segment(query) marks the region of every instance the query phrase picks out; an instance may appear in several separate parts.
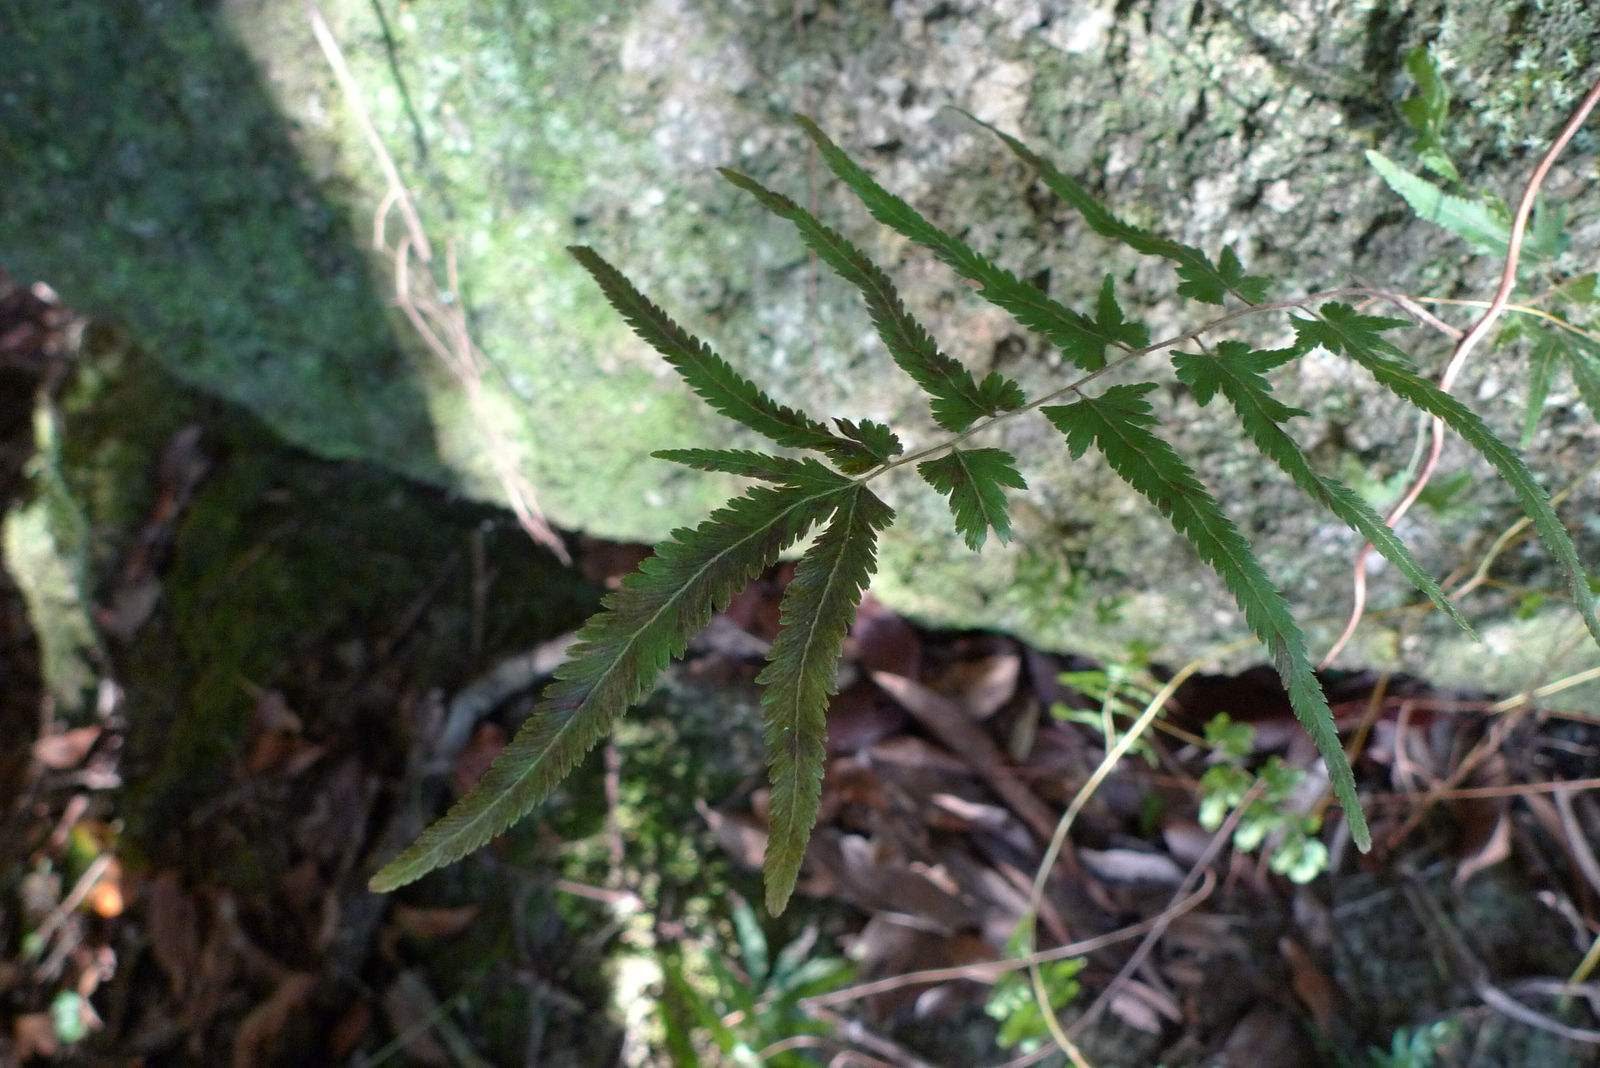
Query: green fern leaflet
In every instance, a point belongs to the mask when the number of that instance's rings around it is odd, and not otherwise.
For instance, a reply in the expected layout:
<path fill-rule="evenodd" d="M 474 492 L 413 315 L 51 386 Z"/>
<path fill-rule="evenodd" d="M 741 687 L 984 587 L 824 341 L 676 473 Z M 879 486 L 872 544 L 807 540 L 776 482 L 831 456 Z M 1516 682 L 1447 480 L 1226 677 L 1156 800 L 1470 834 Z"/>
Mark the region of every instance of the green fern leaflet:
<path fill-rule="evenodd" d="M 1158 387 L 1153 383 L 1113 386 L 1100 397 L 1086 397 L 1070 405 L 1043 407 L 1042 412 L 1063 434 L 1074 457 L 1079 457 L 1093 444 L 1115 471 L 1154 505 L 1216 571 L 1233 594 L 1250 628 L 1268 649 L 1288 688 L 1292 707 L 1326 762 L 1336 796 L 1346 811 L 1353 839 L 1363 851 L 1370 847 L 1370 836 L 1358 799 L 1352 770 L 1339 741 L 1332 714 L 1309 660 L 1305 643 L 1285 600 L 1263 572 L 1247 542 L 1172 447 L 1148 428 L 1157 422 L 1144 394 Z"/>

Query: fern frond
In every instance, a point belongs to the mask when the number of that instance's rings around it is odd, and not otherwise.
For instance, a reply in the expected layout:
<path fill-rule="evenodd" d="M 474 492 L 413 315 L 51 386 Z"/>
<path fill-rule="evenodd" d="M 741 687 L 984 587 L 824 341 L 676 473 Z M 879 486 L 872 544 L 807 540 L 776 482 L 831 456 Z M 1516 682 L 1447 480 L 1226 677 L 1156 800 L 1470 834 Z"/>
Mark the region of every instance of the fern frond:
<path fill-rule="evenodd" d="M 1321 305 L 1317 319 L 1292 317 L 1294 329 L 1303 340 L 1319 345 L 1334 353 L 1347 355 L 1365 367 L 1379 383 L 1423 411 L 1440 419 L 1485 458 L 1511 487 L 1526 513 L 1559 565 L 1572 598 L 1592 636 L 1600 643 L 1600 625 L 1586 574 L 1574 546 L 1542 487 L 1538 485 L 1514 448 L 1493 434 L 1477 415 L 1452 396 L 1412 371 L 1405 361 L 1405 354 L 1381 335 L 1381 331 L 1411 325 L 1403 320 L 1361 316 L 1347 304 L 1330 303 Z"/>
<path fill-rule="evenodd" d="M 872 322 L 894 361 L 933 399 L 933 415 L 938 425 L 953 432 L 963 431 L 980 417 L 1018 408 L 1026 402 L 1021 388 L 1010 382 L 1002 390 L 982 392 L 967 367 L 940 351 L 927 331 L 909 314 L 888 276 L 843 236 L 835 232 L 789 198 L 770 190 L 742 173 L 724 168 L 721 172 L 728 181 L 754 195 L 771 212 L 794 223 L 806 244 L 836 273 L 863 293 Z"/>
<path fill-rule="evenodd" d="M 1218 391 L 1222 393 L 1261 452 L 1276 463 L 1299 488 L 1361 534 L 1439 608 L 1470 634 L 1472 627 L 1384 521 L 1372 508 L 1340 481 L 1316 473 L 1296 443 L 1279 425 L 1294 416 L 1305 414 L 1302 410 L 1288 407 L 1275 398 L 1263 374 L 1279 363 L 1285 353 L 1251 351 L 1248 345 L 1235 341 L 1222 341 L 1213 356 L 1174 352 L 1173 361 L 1178 377 L 1192 388 L 1197 402 L 1204 407 Z"/>
<path fill-rule="evenodd" d="M 991 528 L 1001 543 L 1010 542 L 1011 532 L 1002 485 L 1026 490 L 1026 483 L 1015 467 L 1015 458 L 1008 452 L 994 447 L 968 450 L 953 449 L 946 455 L 918 465 L 918 471 L 933 488 L 948 498 L 957 529 L 973 552 L 980 550 Z"/>
<path fill-rule="evenodd" d="M 1105 363 L 1105 347 L 1126 344 L 1118 335 L 1106 333 L 1099 324 L 1057 302 L 1037 288 L 1023 282 L 952 235 L 932 224 L 903 200 L 879 186 L 871 176 L 838 147 L 810 120 L 798 115 L 796 120 L 816 145 L 825 163 L 862 201 L 876 219 L 918 244 L 925 246 L 961 276 L 980 285 L 980 296 L 1013 315 L 1022 325 L 1048 339 L 1073 364 L 1087 371 L 1099 370 Z"/>
<path fill-rule="evenodd" d="M 1305 641 L 1283 597 L 1263 571 L 1250 546 L 1170 444 L 1148 429 L 1156 420 L 1144 394 L 1158 387 L 1153 383 L 1111 386 L 1102 396 L 1085 398 L 1066 406 L 1047 406 L 1040 410 L 1062 432 L 1075 459 L 1093 444 L 1121 478 L 1150 500 L 1220 576 L 1234 596 L 1251 630 L 1266 646 L 1288 690 L 1292 707 L 1325 761 L 1336 796 L 1345 810 L 1354 841 L 1363 852 L 1370 847 L 1370 834 L 1361 809 L 1350 764 L 1341 747 L 1331 711 L 1309 661 Z"/>
<path fill-rule="evenodd" d="M 1449 109 L 1450 93 L 1434 59 L 1426 46 L 1418 46 L 1407 53 L 1406 64 L 1416 86 L 1416 93 L 1400 103 L 1399 109 L 1416 134 L 1419 159 L 1426 167 L 1450 182 L 1459 181 L 1460 175 L 1444 150 L 1443 131 Z"/>
<path fill-rule="evenodd" d="M 1206 303 L 1220 305 L 1230 290 L 1248 303 L 1259 303 L 1266 299 L 1268 282 L 1266 278 L 1246 275 L 1231 247 L 1223 249 L 1220 265 L 1215 264 L 1200 250 L 1160 236 L 1119 219 L 1080 184 L 1017 139 L 982 121 L 974 119 L 994 133 L 1020 158 L 1031 167 L 1051 192 L 1079 213 L 1096 233 L 1124 244 L 1139 253 L 1161 257 L 1174 263 L 1182 280 L 1178 288 L 1179 294 Z"/>
<path fill-rule="evenodd" d="M 1508 250 L 1511 219 L 1504 206 L 1480 201 L 1471 201 L 1446 193 L 1431 182 L 1405 170 L 1374 149 L 1365 153 L 1369 163 L 1390 188 L 1404 199 L 1417 216 L 1451 231 L 1478 251 L 1503 258 Z"/>
<path fill-rule="evenodd" d="M 801 412 L 779 404 L 725 362 L 707 344 L 682 328 L 629 282 L 623 274 L 589 247 L 571 246 L 567 249 L 595 279 L 611 304 L 619 311 L 637 335 L 659 352 L 697 394 L 720 413 L 784 446 L 825 450 L 844 444 L 824 426 Z"/>
<path fill-rule="evenodd" d="M 377 893 L 402 886 L 481 847 L 545 798 L 629 706 L 639 699 L 671 658 L 681 654 L 691 637 L 742 588 L 858 488 L 856 483 L 813 464 L 824 476 L 797 486 L 755 487 L 726 504 L 693 530 L 679 530 L 603 601 L 604 610 L 584 625 L 570 654 L 531 716 L 473 789 L 370 881 Z"/>
<path fill-rule="evenodd" d="M 831 499 L 836 510 L 828 526 L 801 559 L 780 606 L 782 628 L 769 653 L 769 664 L 756 679 L 765 689 L 763 696 L 766 744 L 772 789 L 765 869 L 767 907 L 774 916 L 784 910 L 798 876 L 809 836 L 817 817 L 826 743 L 826 710 L 829 696 L 836 691 L 836 668 L 843 640 L 875 564 L 876 533 L 890 524 L 895 513 L 863 485 L 854 484 Z"/>
<path fill-rule="evenodd" d="M 791 484 L 837 476 L 815 460 L 771 455 L 747 450 L 729 450 L 691 448 L 658 450 L 651 453 L 653 457 L 700 470 L 733 474 L 766 481 Z"/>

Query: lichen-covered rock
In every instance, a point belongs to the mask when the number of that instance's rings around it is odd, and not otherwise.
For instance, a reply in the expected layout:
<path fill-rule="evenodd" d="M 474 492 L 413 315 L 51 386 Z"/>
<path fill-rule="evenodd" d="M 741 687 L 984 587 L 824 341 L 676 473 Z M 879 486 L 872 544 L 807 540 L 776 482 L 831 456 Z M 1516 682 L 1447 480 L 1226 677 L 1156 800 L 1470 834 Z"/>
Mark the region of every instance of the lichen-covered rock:
<path fill-rule="evenodd" d="M 298 5 L 257 2 L 100 4 L 21 0 L 0 15 L 15 60 L 0 78 L 0 164 L 8 174 L 0 262 L 53 281 L 70 301 L 124 321 L 186 378 L 246 403 L 292 439 L 333 455 L 358 455 L 494 496 L 486 439 L 511 452 L 555 521 L 610 537 L 651 540 L 701 516 L 733 486 L 647 459 L 651 449 L 726 441 L 729 432 L 625 329 L 563 247 L 590 244 L 779 399 L 825 414 L 893 420 L 913 445 L 935 441 L 916 392 L 888 363 L 853 292 L 812 264 L 792 232 L 714 174 L 727 164 L 806 201 L 888 267 L 947 349 L 977 370 L 1001 368 L 1037 394 L 1062 384 L 1060 361 L 919 250 L 874 225 L 809 156 L 788 114 L 805 111 L 893 191 L 1070 305 L 1085 306 L 1109 271 L 1128 310 L 1160 337 L 1192 326 L 1209 312 L 1174 298 L 1172 272 L 1108 246 L 1041 189 L 1005 149 L 952 106 L 1018 134 L 1133 220 L 1213 252 L 1227 242 L 1284 297 L 1359 283 L 1459 299 L 1486 295 L 1498 266 L 1409 214 L 1364 163 L 1374 146 L 1409 164 L 1409 136 L 1394 107 L 1408 90 L 1404 53 L 1431 42 L 1457 97 L 1445 144 L 1473 184 L 1513 198 L 1538 151 L 1579 94 L 1600 29 L 1579 0 L 1330 4 L 1244 0 L 899 0 L 886 4 L 597 0 L 510 5 L 474 0 L 323 3 L 382 141 L 417 198 L 436 244 L 453 239 L 472 331 L 495 367 L 477 412 L 383 303 L 391 282 L 361 251 L 387 183 Z M 885 543 L 877 595 L 932 622 L 1009 628 L 1041 642 L 1115 656 L 1136 639 L 1177 657 L 1244 635 L 1228 596 L 1156 513 L 1091 460 L 1073 462 L 1044 421 L 1017 420 L 996 436 L 1023 459 L 1031 490 L 1015 499 L 1016 544 L 972 557 L 952 534 L 944 504 L 918 484 L 894 492 L 902 519 Z M 1162 396 L 1165 431 L 1222 498 L 1322 645 L 1339 629 L 1359 539 L 1317 511 L 1249 449 L 1229 417 L 1175 387 Z M 1343 360 L 1314 355 L 1280 377 L 1285 398 L 1311 410 L 1296 431 L 1319 465 L 1386 501 L 1411 461 L 1417 421 Z M 1493 656 L 1406 612 L 1371 621 L 1352 655 L 1506 688 L 1532 677 L 1565 621 L 1551 612 L 1516 620 L 1517 595 L 1478 595 L 1465 608 L 1487 620 Z M 1463 489 L 1405 522 L 1402 533 L 1436 574 L 1471 566 L 1520 513 L 1482 464 L 1452 445 L 1445 470 L 1466 472 Z M 1561 384 L 1529 461 L 1558 490 L 1594 455 L 1596 425 Z M 1459 391 L 1504 434 L 1516 434 L 1525 379 L 1516 350 L 1476 360 Z M 1595 142 L 1583 134 L 1548 187 L 1573 205 L 1579 249 L 1600 225 L 1587 175 Z M 1549 581 L 1537 546 L 1505 557 L 1496 576 L 1537 590 Z M 1592 559 L 1600 539 L 1595 510 L 1573 500 L 1565 513 Z M 1418 598 L 1377 570 L 1373 602 L 1391 610 Z M 1417 331 L 1418 360 L 1435 367 L 1446 349 Z"/>

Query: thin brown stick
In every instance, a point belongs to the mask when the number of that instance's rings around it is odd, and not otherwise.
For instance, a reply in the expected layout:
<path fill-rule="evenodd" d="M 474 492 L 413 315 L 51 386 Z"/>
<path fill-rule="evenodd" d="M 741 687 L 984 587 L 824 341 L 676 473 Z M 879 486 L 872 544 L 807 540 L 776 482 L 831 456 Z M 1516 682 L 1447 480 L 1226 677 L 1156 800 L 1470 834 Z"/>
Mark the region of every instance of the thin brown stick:
<path fill-rule="evenodd" d="M 1215 875 L 1207 870 L 1201 888 L 1161 913 L 1116 931 L 1011 959 L 918 971 L 869 982 L 804 999 L 798 1004 L 807 1010 L 847 1002 L 913 985 L 965 980 L 992 983 L 1007 973 L 1033 965 L 1087 954 L 1139 936 L 1190 911 L 1210 896 L 1216 885 Z"/>

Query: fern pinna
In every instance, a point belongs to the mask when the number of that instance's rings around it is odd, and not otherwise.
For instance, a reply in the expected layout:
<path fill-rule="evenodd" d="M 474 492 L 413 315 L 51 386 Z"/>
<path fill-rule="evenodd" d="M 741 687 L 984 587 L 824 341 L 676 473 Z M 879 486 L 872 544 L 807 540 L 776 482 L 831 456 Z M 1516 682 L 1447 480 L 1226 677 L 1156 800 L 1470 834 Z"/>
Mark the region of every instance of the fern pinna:
<path fill-rule="evenodd" d="M 876 538 L 895 516 L 869 483 L 909 463 L 949 504 L 956 532 L 976 551 L 992 532 L 1002 543 L 1011 537 L 1004 490 L 1027 489 L 1015 457 L 1001 448 L 968 446 L 972 434 L 1036 410 L 1058 429 L 1074 459 L 1091 450 L 1159 510 L 1219 575 L 1284 679 L 1294 709 L 1324 759 L 1357 846 L 1371 846 L 1351 770 L 1292 612 L 1241 534 L 1188 464 L 1160 434 L 1146 395 L 1155 381 L 1095 388 L 1103 371 L 1169 349 L 1174 372 L 1203 406 L 1221 395 L 1255 446 L 1314 500 L 1365 537 L 1441 610 L 1468 627 L 1451 601 L 1374 511 L 1346 486 L 1315 471 L 1283 425 L 1301 412 L 1275 399 L 1266 375 L 1317 347 L 1352 358 L 1387 388 L 1452 427 L 1507 479 L 1566 575 L 1571 595 L 1592 632 L 1600 636 L 1588 584 L 1573 545 L 1515 450 L 1495 437 L 1473 413 L 1413 371 L 1387 334 L 1408 322 L 1362 315 L 1343 303 L 1288 303 L 1296 342 L 1285 350 L 1257 351 L 1233 339 L 1202 347 L 1197 340 L 1266 300 L 1267 280 L 1247 275 L 1231 248 L 1217 259 L 1119 220 L 1075 182 L 1014 138 L 999 133 L 1003 143 L 1098 234 L 1176 265 L 1179 294 L 1202 304 L 1239 306 L 1207 327 L 1152 345 L 1145 326 L 1127 319 L 1107 276 L 1091 313 L 1072 310 L 941 229 L 878 184 L 808 120 L 798 121 L 826 163 L 880 222 L 926 248 L 1030 330 L 1050 341 L 1081 374 L 1073 381 L 1029 402 L 1019 384 L 995 372 L 978 380 L 909 314 L 888 275 L 847 240 L 792 200 L 733 170 L 722 175 L 793 226 L 824 264 L 858 289 L 890 357 L 929 398 L 931 418 L 953 437 L 909 457 L 892 428 L 871 421 L 827 420 L 778 403 L 681 327 L 591 248 L 570 250 L 637 334 L 660 353 L 713 409 L 787 450 L 677 449 L 655 455 L 689 467 L 747 477 L 758 483 L 692 529 L 678 530 L 602 604 L 528 721 L 473 790 L 371 880 L 378 891 L 403 885 L 482 846 L 546 797 L 710 618 L 756 575 L 818 527 L 780 606 L 783 628 L 760 675 L 772 796 L 766 874 L 768 908 L 779 913 L 792 893 L 818 807 L 825 752 L 825 714 L 845 633 L 875 567 Z"/>

